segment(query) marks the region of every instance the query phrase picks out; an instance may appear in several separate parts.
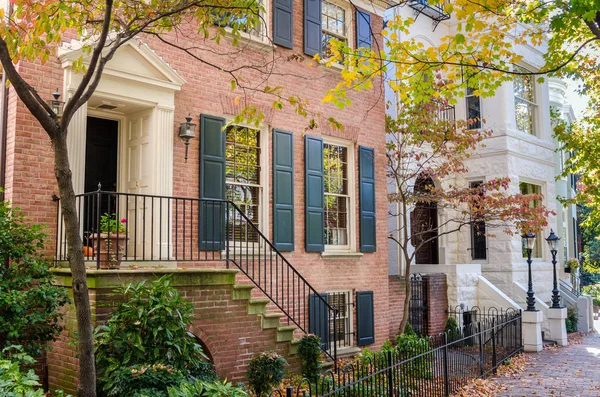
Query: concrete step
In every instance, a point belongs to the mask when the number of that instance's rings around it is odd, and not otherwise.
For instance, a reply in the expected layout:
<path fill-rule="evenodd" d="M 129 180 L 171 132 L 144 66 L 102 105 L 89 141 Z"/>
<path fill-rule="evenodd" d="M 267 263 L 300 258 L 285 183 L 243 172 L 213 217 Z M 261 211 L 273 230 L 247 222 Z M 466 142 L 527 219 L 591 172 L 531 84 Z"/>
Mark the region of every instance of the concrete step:
<path fill-rule="evenodd" d="M 251 299 L 252 292 L 253 286 L 251 285 L 240 284 L 236 284 L 233 286 L 233 290 L 232 299 L 235 300 L 247 300 Z"/>
<path fill-rule="evenodd" d="M 289 354 L 291 355 L 295 355 L 297 354 L 301 338 L 296 338 L 291 341 L 290 340 L 290 345 Z"/>
<path fill-rule="evenodd" d="M 280 319 L 285 316 L 281 313 L 275 312 L 267 312 L 262 315 L 262 327 L 263 329 L 267 329 L 278 328 L 280 325 Z"/>
<path fill-rule="evenodd" d="M 277 342 L 290 342 L 293 340 L 293 336 L 294 332 L 297 328 L 296 326 L 280 326 L 278 327 L 277 328 Z"/>
<path fill-rule="evenodd" d="M 260 299 L 252 298 L 248 300 L 247 310 L 247 314 L 252 315 L 261 315 L 265 313 L 266 313 L 266 308 L 267 304 L 271 301 L 268 299 Z"/>

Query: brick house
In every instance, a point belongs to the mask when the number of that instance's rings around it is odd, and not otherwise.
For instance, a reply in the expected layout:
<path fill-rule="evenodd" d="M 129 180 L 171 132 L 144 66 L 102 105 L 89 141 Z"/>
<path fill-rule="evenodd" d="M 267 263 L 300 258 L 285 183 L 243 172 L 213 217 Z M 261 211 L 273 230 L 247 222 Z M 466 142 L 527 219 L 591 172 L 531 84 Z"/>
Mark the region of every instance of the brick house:
<path fill-rule="evenodd" d="M 184 34 L 167 38 L 181 45 L 235 52 L 214 58 L 222 65 L 260 64 L 275 58 L 269 86 L 282 86 L 306 99 L 325 117 L 332 115 L 345 126 L 340 131 L 317 119 L 318 126 L 307 130 L 308 120 L 289 107 L 274 112 L 270 95 L 254 91 L 251 96 L 230 89 L 230 76 L 194 59 L 154 38 L 142 37 L 123 46 L 110 62 L 94 95 L 72 120 L 68 136 L 70 160 L 88 266 L 94 320 L 100 323 L 109 309 L 99 305 L 110 301 L 113 285 L 175 273 L 174 282 L 197 307 L 193 332 L 203 343 L 221 375 L 235 381 L 243 378 L 247 361 L 257 352 L 274 349 L 288 356 L 294 349 L 293 339 L 307 331 L 321 335 L 326 356 L 339 357 L 365 345 L 375 349 L 397 331 L 404 293 L 395 280 L 388 277 L 385 159 L 385 103 L 378 90 L 349 93 L 353 106 L 344 111 L 319 103 L 324 94 L 340 80 L 339 69 L 298 62 L 297 54 L 307 59 L 327 51 L 327 41 L 333 36 L 354 46 L 380 44 L 386 1 L 291 0 L 266 2 L 265 26 L 246 35 L 241 47 L 194 40 Z M 49 235 L 46 250 L 63 269 L 58 270 L 58 282 L 69 288 L 64 228 L 58 208 L 58 192 L 53 172 L 53 157 L 48 137 L 11 88 L 3 96 L 5 115 L 2 125 L 2 178 L 5 197 L 35 222 L 44 224 Z M 43 65 L 21 62 L 18 68 L 44 98 L 57 89 L 67 98 L 81 78 L 70 66 L 82 54 L 76 37 L 60 46 L 57 57 Z M 73 345 L 75 325 L 72 311 L 67 307 L 65 331 L 47 357 L 49 387 L 73 392 L 78 362 Z M 118 253 L 116 236 L 107 257 L 120 260 L 120 269 L 100 269 L 102 249 L 95 238 L 103 213 L 126 219 L 126 240 Z M 229 125 L 244 103 L 252 103 L 265 112 L 264 121 L 259 126 Z M 187 147 L 178 137 L 182 122 L 190 114 L 197 136 Z M 261 73 L 250 69 L 243 76 L 249 81 L 261 79 Z"/>

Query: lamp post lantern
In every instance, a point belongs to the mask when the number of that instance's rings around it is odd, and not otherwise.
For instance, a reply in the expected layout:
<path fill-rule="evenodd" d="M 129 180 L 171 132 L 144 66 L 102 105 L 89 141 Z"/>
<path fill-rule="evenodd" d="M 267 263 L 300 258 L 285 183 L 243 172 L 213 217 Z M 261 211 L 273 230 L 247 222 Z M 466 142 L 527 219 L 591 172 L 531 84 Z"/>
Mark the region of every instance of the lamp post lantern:
<path fill-rule="evenodd" d="M 529 232 L 522 235 L 522 241 L 527 253 L 528 273 L 528 288 L 526 301 L 527 305 L 526 311 L 537 311 L 535 304 L 535 297 L 532 285 L 532 275 L 531 266 L 532 262 L 531 257 L 532 253 L 535 243 L 535 233 Z"/>
<path fill-rule="evenodd" d="M 557 247 L 558 242 L 560 238 L 554 234 L 552 228 L 550 234 L 546 240 L 548 243 L 552 256 L 553 272 L 553 279 L 552 302 L 552 308 L 561 308 L 560 303 L 561 298 L 557 283 L 556 263 Z"/>

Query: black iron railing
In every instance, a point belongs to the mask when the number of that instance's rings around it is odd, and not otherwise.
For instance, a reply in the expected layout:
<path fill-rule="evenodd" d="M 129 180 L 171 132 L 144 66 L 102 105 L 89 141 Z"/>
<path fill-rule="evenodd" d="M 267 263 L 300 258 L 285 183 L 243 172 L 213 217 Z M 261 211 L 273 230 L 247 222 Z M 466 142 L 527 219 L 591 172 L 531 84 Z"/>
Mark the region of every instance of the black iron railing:
<path fill-rule="evenodd" d="M 559 280 L 559 283 L 561 292 L 565 293 L 565 294 L 569 295 L 570 298 L 576 301 L 580 295 L 579 291 L 577 289 L 574 285 L 568 283 L 563 280 Z"/>
<path fill-rule="evenodd" d="M 366 396 L 420 396 L 427 397 L 448 396 L 475 378 L 485 377 L 495 372 L 499 365 L 516 354 L 522 351 L 522 316 L 520 311 L 497 315 L 461 328 L 451 330 L 437 336 L 423 338 L 419 341 L 377 353 L 370 356 L 364 356 L 335 370 L 329 370 L 315 380 L 302 379 L 299 383 L 284 390 L 274 390 L 270 396 L 280 397 L 285 396 Z"/>
<path fill-rule="evenodd" d="M 470 307 L 463 305 L 459 305 L 454 308 L 450 308 L 447 312 L 449 317 L 454 317 L 456 320 L 459 327 L 467 326 L 481 321 L 488 320 L 497 319 L 505 315 L 512 315 L 518 311 L 518 309 L 512 308 L 502 308 L 490 307 L 488 308 L 476 306 Z"/>
<path fill-rule="evenodd" d="M 346 345 L 346 338 L 338 341 L 339 312 L 321 295 L 306 280 L 272 244 L 237 205 L 231 201 L 123 193 L 99 190 L 76 196 L 80 227 L 84 242 L 84 258 L 98 268 L 117 268 L 123 263 L 143 265 L 147 262 L 189 262 L 204 263 L 211 266 L 221 262 L 228 268 L 232 264 L 248 277 L 257 288 L 264 293 L 287 318 L 287 322 L 296 326 L 304 333 L 327 334 L 330 343 L 323 344 L 322 349 L 327 356 L 337 362 L 337 347 Z M 57 222 L 56 262 L 67 262 L 67 243 L 64 232 L 64 221 L 59 211 Z M 106 224 L 112 221 L 113 229 L 107 231 Z"/>
<path fill-rule="evenodd" d="M 429 335 L 428 316 L 428 308 L 427 279 L 419 274 L 410 274 L 411 296 L 409 302 L 409 317 L 408 321 L 416 333 L 420 335 Z"/>

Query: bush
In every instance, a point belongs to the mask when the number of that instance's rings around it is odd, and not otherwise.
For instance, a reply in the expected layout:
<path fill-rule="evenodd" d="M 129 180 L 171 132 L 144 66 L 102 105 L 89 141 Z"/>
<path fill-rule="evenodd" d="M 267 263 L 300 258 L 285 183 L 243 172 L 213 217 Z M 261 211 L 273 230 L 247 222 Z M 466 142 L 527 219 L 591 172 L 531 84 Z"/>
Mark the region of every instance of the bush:
<path fill-rule="evenodd" d="M 396 335 L 397 346 L 396 347 L 402 357 L 409 358 L 430 351 L 429 337 L 420 337 L 414 334 L 404 334 Z M 411 360 L 411 364 L 403 367 L 408 371 L 415 376 L 420 378 L 429 379 L 432 377 L 432 355 L 424 355 L 416 359 Z"/>
<path fill-rule="evenodd" d="M 59 308 L 69 302 L 65 288 L 53 285 L 53 276 L 50 270 L 50 263 L 39 254 L 44 248 L 43 241 L 46 236 L 39 225 L 28 225 L 18 209 L 10 209 L 10 202 L 2 201 L 0 207 L 0 350 L 12 345 L 21 345 L 27 354 L 35 357 L 44 351 L 48 341 L 54 340 L 63 330 L 59 323 L 62 316 Z"/>
<path fill-rule="evenodd" d="M 454 317 L 450 316 L 447 320 L 445 325 L 444 332 L 454 331 L 459 328 L 458 322 L 457 321 Z"/>
<path fill-rule="evenodd" d="M 169 275 L 150 283 L 142 282 L 135 285 L 123 286 L 116 291 L 125 299 L 117 307 L 105 325 L 97 328 L 97 345 L 96 352 L 99 386 L 110 395 L 118 394 L 121 389 L 133 390 L 146 388 L 149 381 L 159 392 L 166 393 L 167 387 L 179 383 L 183 378 L 191 380 L 199 379 L 212 380 L 216 378 L 212 366 L 206 362 L 206 357 L 193 335 L 187 331 L 191 321 L 193 306 L 182 298 L 175 288 L 170 284 Z M 146 374 L 132 376 L 131 370 L 143 368 L 154 368 Z M 167 380 L 171 376 L 174 380 Z"/>
<path fill-rule="evenodd" d="M 198 396 L 207 397 L 245 397 L 248 395 L 242 388 L 233 386 L 231 383 L 226 380 L 221 383 L 220 381 L 209 382 L 197 381 L 193 383 L 183 383 L 176 387 L 168 387 L 168 397 L 200 397 Z"/>
<path fill-rule="evenodd" d="M 569 333 L 575 332 L 577 331 L 578 319 L 578 312 L 577 307 L 570 307 L 569 309 L 568 307 L 567 318 L 565 319 L 566 331 Z"/>
<path fill-rule="evenodd" d="M 36 361 L 24 351 L 23 346 L 10 346 L 2 350 L 2 358 L 0 358 L 0 397 L 44 397 L 45 395 L 39 382 L 39 377 L 35 374 L 33 369 L 30 369 L 25 372 L 21 367 L 34 365 Z M 59 396 L 64 396 L 63 391 L 56 391 L 55 394 Z"/>
<path fill-rule="evenodd" d="M 253 390 L 257 397 L 260 397 L 267 394 L 283 380 L 285 373 L 285 366 L 288 364 L 284 358 L 273 352 L 263 352 L 253 357 L 248 365 L 248 369 L 247 376 L 251 390 Z"/>
<path fill-rule="evenodd" d="M 319 337 L 312 334 L 303 336 L 299 343 L 298 350 L 298 355 L 301 361 L 301 374 L 311 382 L 316 382 L 321 372 L 321 350 L 320 348 L 321 342 Z"/>
<path fill-rule="evenodd" d="M 412 326 L 409 322 L 407 322 L 404 329 L 404 335 L 417 335 Z"/>

